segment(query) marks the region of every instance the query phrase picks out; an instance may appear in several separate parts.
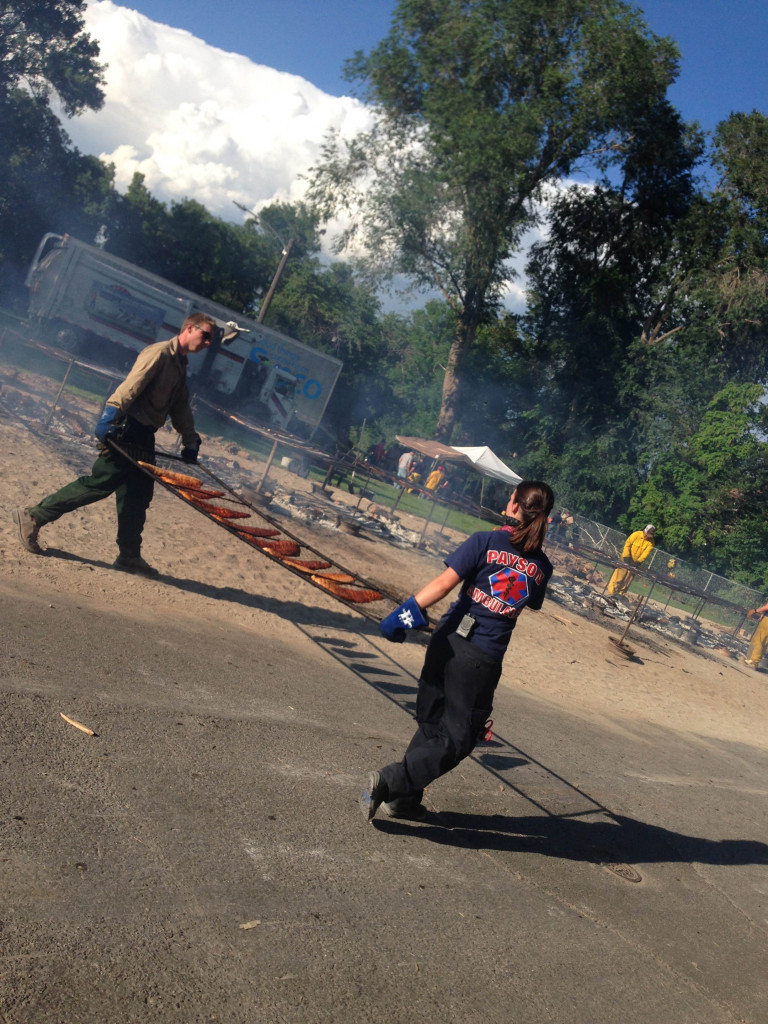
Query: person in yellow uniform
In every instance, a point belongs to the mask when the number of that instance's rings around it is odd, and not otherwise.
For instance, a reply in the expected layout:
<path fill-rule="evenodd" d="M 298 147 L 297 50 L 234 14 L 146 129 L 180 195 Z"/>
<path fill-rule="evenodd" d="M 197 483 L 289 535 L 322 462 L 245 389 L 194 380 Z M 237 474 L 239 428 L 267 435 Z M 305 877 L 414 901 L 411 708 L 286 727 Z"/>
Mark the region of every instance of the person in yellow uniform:
<path fill-rule="evenodd" d="M 654 541 L 655 527 L 650 523 L 644 529 L 633 532 L 626 540 L 622 551 L 622 559 L 631 566 L 638 566 L 647 559 L 654 547 Z M 621 595 L 626 594 L 634 574 L 629 569 L 617 568 L 612 575 L 607 588 L 607 595 Z"/>
<path fill-rule="evenodd" d="M 768 647 L 768 602 L 759 608 L 747 611 L 747 618 L 761 617 L 752 637 L 748 654 L 744 660 L 746 664 L 755 669 L 759 668 L 760 662 Z"/>
<path fill-rule="evenodd" d="M 425 488 L 431 491 L 435 491 L 443 481 L 445 474 L 442 466 L 437 466 L 429 475 L 425 484 Z"/>

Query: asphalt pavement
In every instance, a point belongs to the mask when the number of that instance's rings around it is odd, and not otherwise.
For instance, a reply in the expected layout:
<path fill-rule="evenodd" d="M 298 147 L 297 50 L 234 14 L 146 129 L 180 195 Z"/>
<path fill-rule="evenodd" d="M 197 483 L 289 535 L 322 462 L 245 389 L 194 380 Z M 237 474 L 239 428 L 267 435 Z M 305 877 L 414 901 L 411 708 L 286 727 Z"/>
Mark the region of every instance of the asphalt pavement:
<path fill-rule="evenodd" d="M 486 1024 L 765 1024 L 768 1002 L 768 817 L 768 752 L 646 725 L 598 723 L 512 689 L 499 689 L 494 716 L 500 730 L 458 769 L 429 788 L 426 822 L 363 821 L 356 802 L 367 771 L 400 756 L 412 730 L 416 682 L 397 651 L 364 626 L 361 632 L 297 621 L 294 643 L 201 619 L 156 618 L 69 597 L 0 587 L 0 766 L 3 794 L 0 851 L 0 1022 L 114 1024 L 337 1022 L 393 1024 L 482 1021 Z M 61 719 L 62 713 L 94 730 L 90 736 Z"/>

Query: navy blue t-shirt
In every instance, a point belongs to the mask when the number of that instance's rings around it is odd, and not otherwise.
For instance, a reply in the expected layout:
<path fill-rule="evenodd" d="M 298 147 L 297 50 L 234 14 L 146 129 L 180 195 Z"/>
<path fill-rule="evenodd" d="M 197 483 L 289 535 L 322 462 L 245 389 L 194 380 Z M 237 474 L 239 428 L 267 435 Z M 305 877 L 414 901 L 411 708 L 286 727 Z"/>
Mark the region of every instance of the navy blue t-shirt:
<path fill-rule="evenodd" d="M 469 614 L 477 621 L 469 639 L 497 661 L 502 660 L 516 621 L 516 612 L 526 606 L 540 610 L 553 568 L 547 556 L 540 550 L 524 555 L 513 545 L 508 529 L 474 533 L 445 559 L 446 566 L 454 570 L 464 582 L 459 595 L 439 624 L 456 629 L 465 614 Z"/>

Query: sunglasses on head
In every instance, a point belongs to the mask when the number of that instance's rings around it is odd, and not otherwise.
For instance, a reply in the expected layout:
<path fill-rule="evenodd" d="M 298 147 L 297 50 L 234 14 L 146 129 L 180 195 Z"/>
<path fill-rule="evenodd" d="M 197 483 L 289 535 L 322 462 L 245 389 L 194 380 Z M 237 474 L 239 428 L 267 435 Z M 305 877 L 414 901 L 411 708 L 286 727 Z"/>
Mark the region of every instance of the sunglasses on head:
<path fill-rule="evenodd" d="M 212 337 L 212 333 L 209 329 L 201 327 L 196 328 L 201 332 L 202 337 L 207 341 L 211 341 Z"/>

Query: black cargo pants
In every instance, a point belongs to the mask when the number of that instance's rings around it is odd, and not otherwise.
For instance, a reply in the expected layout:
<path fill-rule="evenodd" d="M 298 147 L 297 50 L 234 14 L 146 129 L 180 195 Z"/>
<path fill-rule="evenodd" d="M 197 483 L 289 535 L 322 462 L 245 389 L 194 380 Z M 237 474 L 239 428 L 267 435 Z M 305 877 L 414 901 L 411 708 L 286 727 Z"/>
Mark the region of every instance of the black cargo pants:
<path fill-rule="evenodd" d="M 501 664 L 470 642 L 451 632 L 438 630 L 430 642 L 418 686 L 416 715 L 418 726 L 401 762 L 390 764 L 381 770 L 381 775 L 388 787 L 388 801 L 405 799 L 409 802 L 419 802 L 427 785 L 456 766 L 473 751 L 492 712 L 494 694 L 501 674 Z"/>

